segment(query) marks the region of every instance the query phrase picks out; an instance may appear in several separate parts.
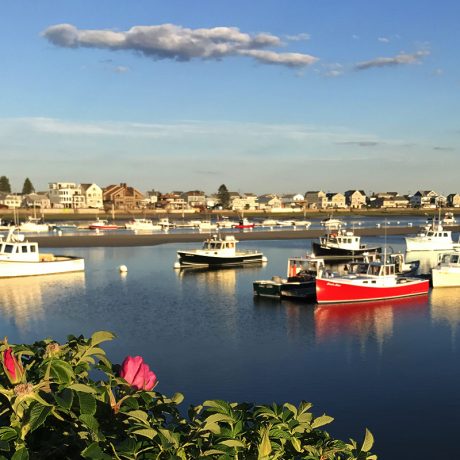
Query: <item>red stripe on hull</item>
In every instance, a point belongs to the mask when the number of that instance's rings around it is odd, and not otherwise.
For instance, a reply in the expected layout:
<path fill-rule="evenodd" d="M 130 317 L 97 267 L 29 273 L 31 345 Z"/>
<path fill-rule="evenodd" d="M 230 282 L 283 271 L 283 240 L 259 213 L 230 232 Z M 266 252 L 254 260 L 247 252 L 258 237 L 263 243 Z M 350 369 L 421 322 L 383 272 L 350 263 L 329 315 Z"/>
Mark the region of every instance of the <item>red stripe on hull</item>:
<path fill-rule="evenodd" d="M 349 283 L 341 283 L 340 280 L 317 278 L 316 283 L 317 303 L 334 303 L 357 302 L 371 301 L 404 297 L 426 294 L 429 289 L 429 280 L 413 280 L 392 286 L 366 286 Z"/>

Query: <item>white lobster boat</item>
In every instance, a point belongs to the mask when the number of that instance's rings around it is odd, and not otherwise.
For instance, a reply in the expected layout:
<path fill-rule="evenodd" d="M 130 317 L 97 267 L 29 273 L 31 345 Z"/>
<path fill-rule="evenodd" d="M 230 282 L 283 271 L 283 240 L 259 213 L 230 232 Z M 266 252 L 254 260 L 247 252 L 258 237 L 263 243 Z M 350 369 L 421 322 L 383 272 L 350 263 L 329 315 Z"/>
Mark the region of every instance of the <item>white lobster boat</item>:
<path fill-rule="evenodd" d="M 48 253 L 40 253 L 38 247 L 38 243 L 25 240 L 24 235 L 16 233 L 14 228 L 10 230 L 5 240 L 0 240 L 0 278 L 4 278 L 41 275 L 76 272 L 84 270 L 84 259 L 79 257 L 56 255 Z"/>
<path fill-rule="evenodd" d="M 433 224 L 425 231 L 423 231 L 412 237 L 405 237 L 407 251 L 434 251 L 441 250 L 448 251 L 454 249 L 454 243 L 452 239 L 452 232 L 449 230 L 445 230 L 441 224 Z"/>
<path fill-rule="evenodd" d="M 136 231 L 157 231 L 162 229 L 162 226 L 158 224 L 154 224 L 151 219 L 139 218 L 134 218 L 125 224 L 125 228 L 129 230 Z"/>
<path fill-rule="evenodd" d="M 441 287 L 449 287 L 460 286 L 460 252 L 455 252 L 451 253 L 444 253 L 439 256 L 439 262 L 437 266 L 432 269 L 432 284 L 434 288 Z"/>

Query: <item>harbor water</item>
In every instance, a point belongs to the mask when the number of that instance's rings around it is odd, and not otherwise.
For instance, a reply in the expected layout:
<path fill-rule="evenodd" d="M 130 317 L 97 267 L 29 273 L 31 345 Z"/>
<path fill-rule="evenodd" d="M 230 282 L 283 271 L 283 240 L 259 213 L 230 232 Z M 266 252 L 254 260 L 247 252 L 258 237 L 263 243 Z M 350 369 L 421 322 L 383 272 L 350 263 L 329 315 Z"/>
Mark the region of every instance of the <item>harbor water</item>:
<path fill-rule="evenodd" d="M 315 415 L 326 413 L 336 418 L 327 430 L 339 438 L 362 440 L 366 426 L 375 436 L 375 452 L 383 459 L 458 458 L 456 437 L 460 424 L 459 398 L 460 378 L 460 288 L 434 289 L 426 296 L 394 301 L 320 307 L 311 303 L 253 297 L 252 281 L 285 274 L 288 257 L 304 255 L 310 248 L 311 240 L 241 241 L 241 248 L 262 250 L 269 260 L 266 264 L 242 268 L 173 270 L 177 250 L 197 246 L 183 243 L 148 247 L 84 248 L 59 249 L 59 253 L 85 257 L 86 273 L 0 280 L 0 332 L 12 343 L 29 343 L 48 336 L 62 342 L 68 334 L 88 336 L 100 329 L 116 333 L 117 339 L 104 346 L 112 362 L 120 362 L 128 355 L 142 355 L 159 378 L 158 391 L 169 394 L 179 391 L 185 394 L 183 409 L 211 398 L 262 403 L 312 401 Z M 404 238 L 392 237 L 363 238 L 365 243 L 386 244 L 395 251 L 404 250 Z M 410 257 L 422 258 L 422 271 L 434 263 L 421 253 Z M 121 264 L 127 267 L 127 273 L 119 273 Z"/>

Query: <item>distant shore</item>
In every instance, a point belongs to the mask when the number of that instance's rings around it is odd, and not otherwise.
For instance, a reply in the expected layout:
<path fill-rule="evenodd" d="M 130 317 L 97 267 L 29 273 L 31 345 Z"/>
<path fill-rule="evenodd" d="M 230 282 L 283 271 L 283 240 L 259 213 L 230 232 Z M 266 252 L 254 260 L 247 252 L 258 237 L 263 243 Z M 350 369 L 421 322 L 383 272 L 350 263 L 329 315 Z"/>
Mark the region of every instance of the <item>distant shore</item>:
<path fill-rule="evenodd" d="M 44 236 L 40 235 L 29 237 L 30 240 L 39 242 L 40 247 L 57 248 L 98 247 L 117 247 L 150 246 L 164 244 L 175 243 L 202 242 L 211 234 L 199 233 L 172 233 L 150 234 L 125 234 L 105 232 L 100 234 L 84 235 L 62 235 Z M 234 235 L 236 239 L 241 241 L 307 239 L 317 238 L 325 233 L 324 229 L 316 230 L 285 230 L 241 232 L 237 231 L 223 233 L 223 235 Z M 414 234 L 419 231 L 419 226 L 407 227 L 397 226 L 399 227 L 377 228 L 365 228 L 355 229 L 355 234 L 363 236 L 402 235 Z M 453 226 L 448 229 L 456 232 L 460 231 L 460 226 Z"/>

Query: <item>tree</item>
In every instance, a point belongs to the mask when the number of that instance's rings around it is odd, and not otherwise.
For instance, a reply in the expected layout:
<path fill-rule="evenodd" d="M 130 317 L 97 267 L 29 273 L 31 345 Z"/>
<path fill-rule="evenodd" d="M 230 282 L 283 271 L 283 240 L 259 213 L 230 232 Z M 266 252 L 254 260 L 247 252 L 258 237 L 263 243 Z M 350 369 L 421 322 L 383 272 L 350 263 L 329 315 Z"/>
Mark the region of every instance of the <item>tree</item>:
<path fill-rule="evenodd" d="M 9 180 L 6 176 L 1 176 L 0 179 L 0 192 L 12 193 L 11 192 L 11 188 Z"/>
<path fill-rule="evenodd" d="M 218 191 L 217 195 L 219 200 L 219 202 L 223 209 L 227 209 L 229 207 L 230 203 L 230 195 L 227 188 L 223 183 L 219 188 Z"/>
<path fill-rule="evenodd" d="M 24 182 L 22 190 L 22 194 L 29 194 L 35 192 L 34 186 L 32 184 L 29 178 L 26 178 Z"/>

